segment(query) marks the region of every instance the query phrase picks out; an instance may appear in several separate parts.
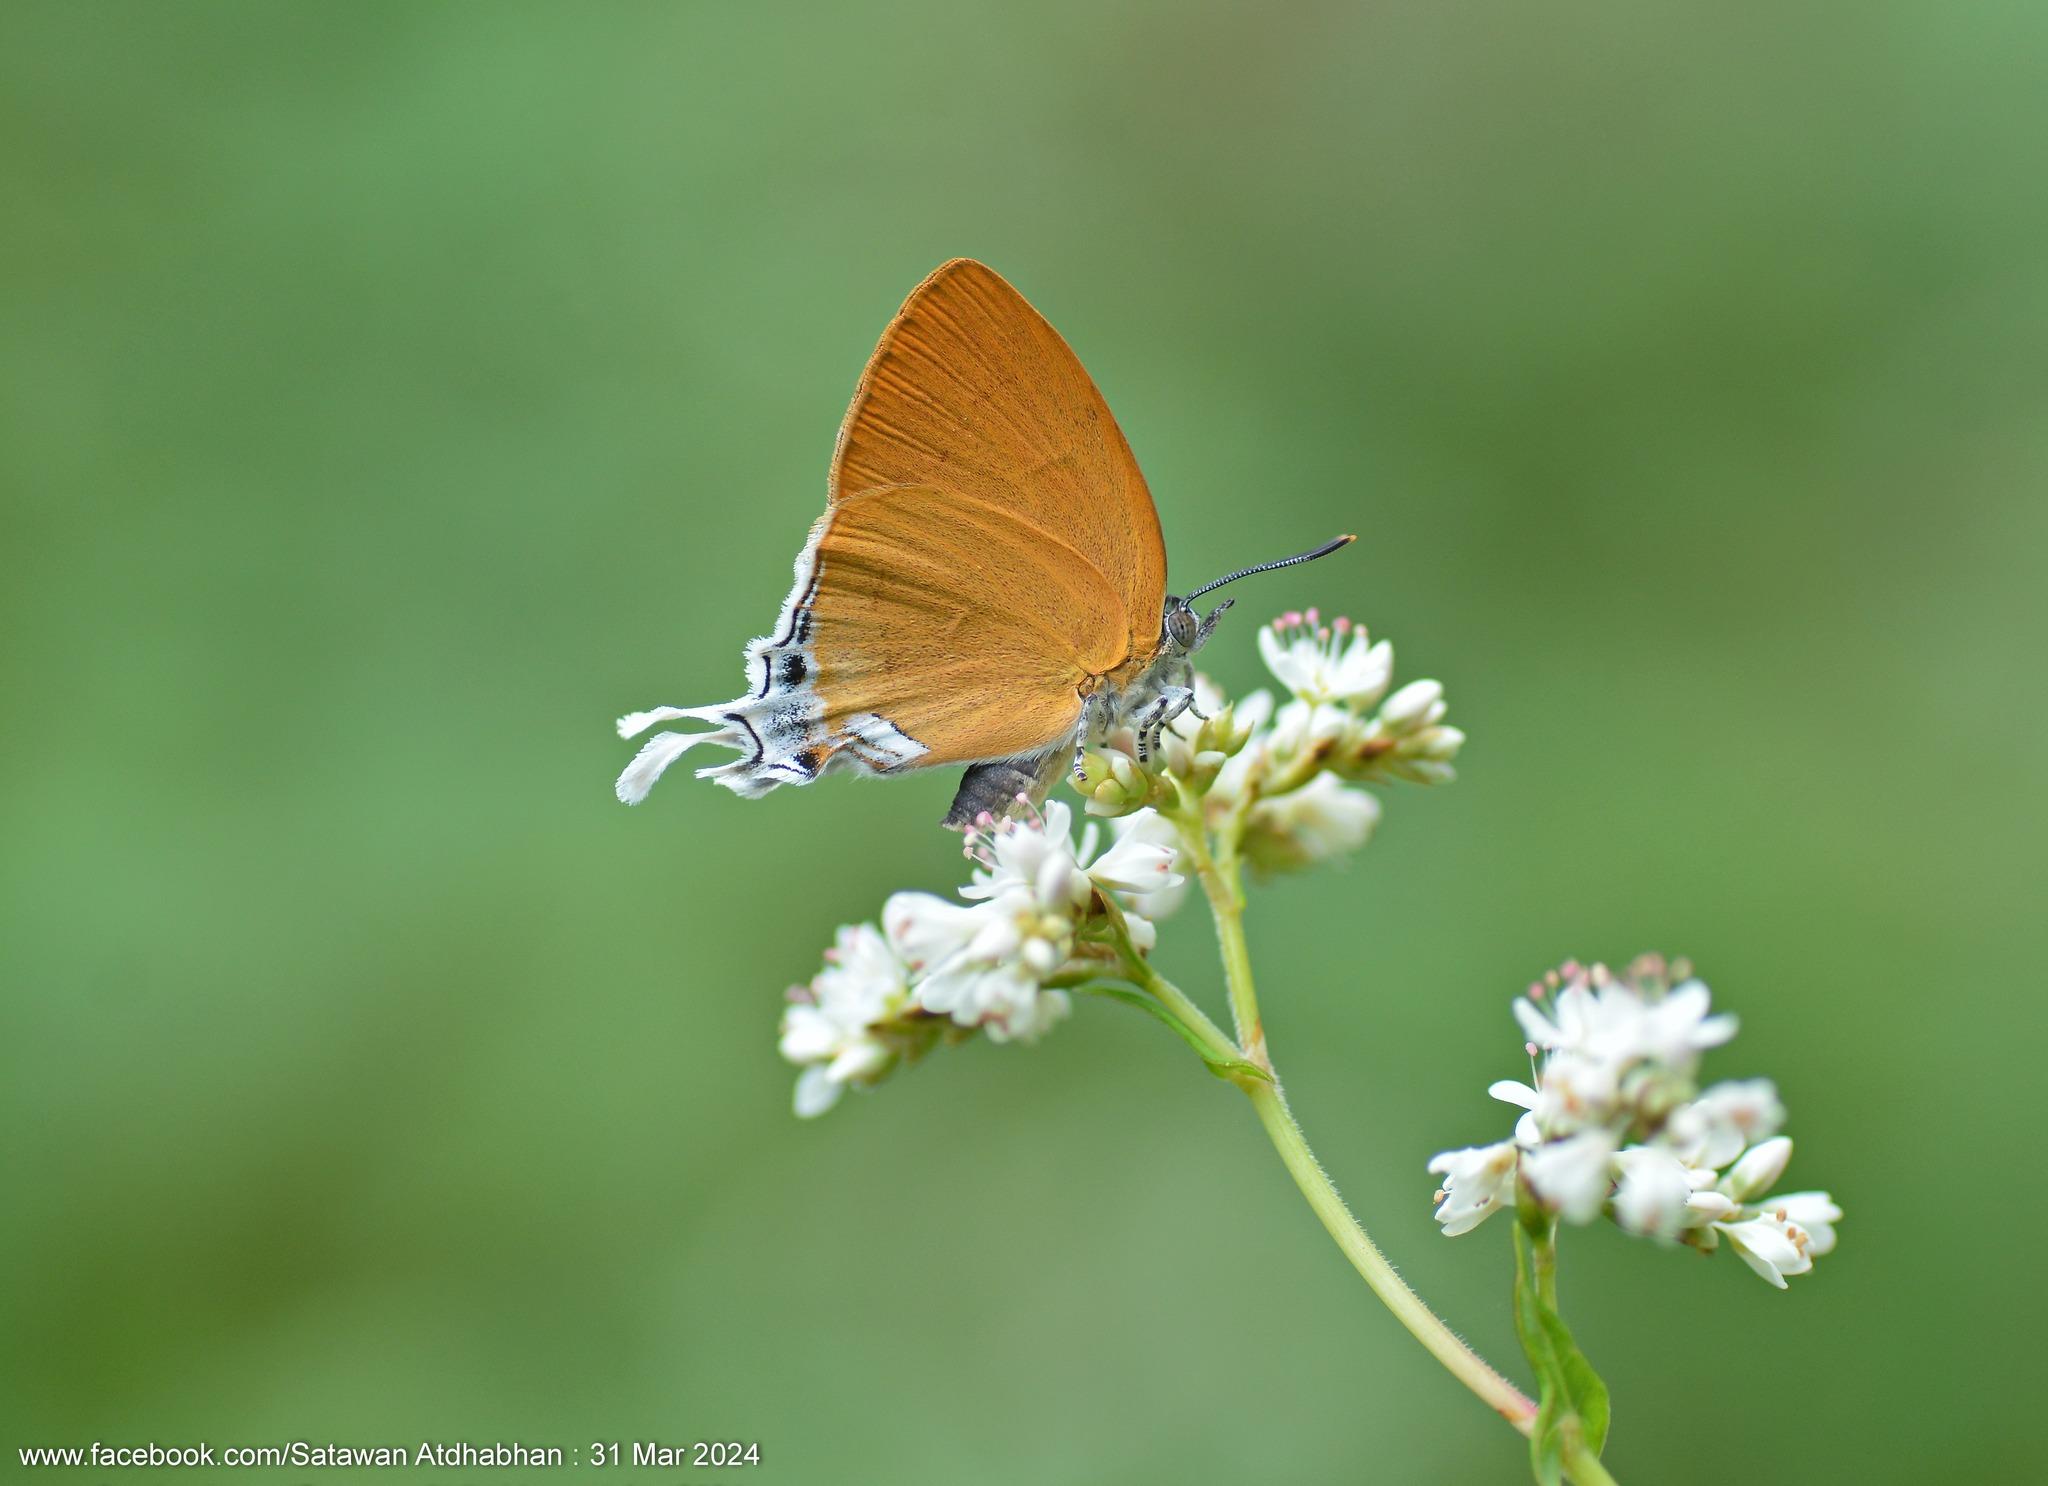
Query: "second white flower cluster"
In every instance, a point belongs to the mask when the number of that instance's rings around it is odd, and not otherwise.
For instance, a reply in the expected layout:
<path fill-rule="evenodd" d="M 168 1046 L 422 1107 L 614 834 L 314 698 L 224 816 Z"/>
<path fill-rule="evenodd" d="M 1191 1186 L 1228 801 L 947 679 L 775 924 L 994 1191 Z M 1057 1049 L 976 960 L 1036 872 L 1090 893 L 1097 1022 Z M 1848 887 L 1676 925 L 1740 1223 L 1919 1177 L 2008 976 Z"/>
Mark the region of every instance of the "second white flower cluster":
<path fill-rule="evenodd" d="M 1069 1013 L 1070 999 L 1060 983 L 1084 979 L 1115 961 L 1118 951 L 1096 933 L 1115 912 L 1136 951 L 1148 952 L 1157 937 L 1152 922 L 1177 908 L 1186 882 L 1175 868 L 1174 831 L 1150 810 L 1115 822 L 1110 848 L 1095 856 L 1098 828 L 1091 823 L 1078 846 L 1070 835 L 1071 812 L 1056 802 L 1001 823 L 987 821 L 967 836 L 967 852 L 977 865 L 959 903 L 921 892 L 899 892 L 886 900 L 881 923 L 842 928 L 824 969 L 807 985 L 792 988 L 779 1046 L 784 1058 L 803 1067 L 794 1096 L 798 1115 L 817 1116 L 833 1106 L 846 1088 L 869 1086 L 938 1043 L 982 1031 L 995 1041 L 1034 1041 Z"/>
<path fill-rule="evenodd" d="M 1841 1211 L 1824 1190 L 1769 1195 L 1793 1153 L 1777 1091 L 1769 1079 L 1723 1082 L 1699 1091 L 1695 1079 L 1701 1053 L 1733 1038 L 1736 1019 L 1711 1013 L 1710 992 L 1684 965 L 1646 955 L 1618 977 L 1602 966 L 1567 965 L 1545 977 L 1512 1005 L 1534 1063 L 1534 1083 L 1506 1080 L 1491 1085 L 1492 1096 L 1523 1109 L 1511 1140 L 1438 1154 L 1428 1165 L 1442 1180 L 1435 1217 L 1448 1237 L 1466 1233 L 1497 1211 L 1529 1200 L 1568 1222 L 1584 1224 L 1605 1213 L 1629 1232 L 1712 1251 L 1724 1238 L 1754 1271 L 1779 1288 L 1834 1248 Z"/>

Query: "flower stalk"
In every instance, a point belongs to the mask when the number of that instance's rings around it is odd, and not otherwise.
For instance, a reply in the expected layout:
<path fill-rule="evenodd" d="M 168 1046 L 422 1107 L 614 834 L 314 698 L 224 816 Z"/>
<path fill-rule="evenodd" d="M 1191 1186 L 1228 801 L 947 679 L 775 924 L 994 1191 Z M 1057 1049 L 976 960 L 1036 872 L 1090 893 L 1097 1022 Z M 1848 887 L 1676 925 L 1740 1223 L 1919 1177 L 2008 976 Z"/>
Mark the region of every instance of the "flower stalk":
<path fill-rule="evenodd" d="M 1314 1154 L 1273 1070 L 1260 1016 L 1244 925 L 1241 871 L 1234 847 L 1234 821 L 1225 825 L 1217 850 L 1212 851 L 1200 822 L 1181 817 L 1179 823 L 1212 912 L 1243 1056 L 1268 1072 L 1268 1080 L 1242 1085 L 1275 1149 L 1309 1205 L 1342 1253 L 1395 1318 L 1468 1389 L 1525 1435 L 1530 1432 L 1537 1412 L 1536 1405 L 1467 1345 L 1404 1282 L 1352 1212 Z"/>
<path fill-rule="evenodd" d="M 1233 810 L 1218 834 L 1217 848 L 1213 851 L 1199 813 L 1192 814 L 1177 810 L 1172 817 L 1209 903 L 1215 921 L 1238 1048 L 1244 1058 L 1272 1073 L 1243 922 L 1244 902 L 1237 848 L 1243 817 L 1241 811 Z"/>

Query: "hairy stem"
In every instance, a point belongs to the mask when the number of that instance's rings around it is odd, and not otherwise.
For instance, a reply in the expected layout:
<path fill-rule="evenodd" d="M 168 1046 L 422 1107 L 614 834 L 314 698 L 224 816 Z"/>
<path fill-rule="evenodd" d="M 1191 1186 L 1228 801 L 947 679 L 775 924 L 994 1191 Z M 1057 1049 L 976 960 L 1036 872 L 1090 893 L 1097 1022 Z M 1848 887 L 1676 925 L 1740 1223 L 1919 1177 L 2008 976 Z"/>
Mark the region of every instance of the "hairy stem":
<path fill-rule="evenodd" d="M 1352 1213 L 1313 1154 L 1277 1083 L 1245 1087 L 1270 1139 L 1317 1217 L 1359 1274 L 1407 1330 L 1465 1386 L 1518 1429 L 1527 1434 L 1535 1414 L 1535 1405 L 1464 1343 L 1399 1276 Z"/>
<path fill-rule="evenodd" d="M 1219 834 L 1219 848 L 1212 852 L 1207 833 L 1199 820 L 1181 820 L 1181 835 L 1195 866 L 1217 926 L 1237 1045 L 1245 1059 L 1271 1072 L 1243 920 L 1244 903 L 1237 852 L 1239 822 L 1233 819 Z"/>
<path fill-rule="evenodd" d="M 1400 1277 L 1347 1206 L 1312 1151 L 1277 1082 L 1241 1082 L 1277 1152 L 1319 1220 L 1366 1283 L 1408 1331 L 1466 1387 L 1526 1436 L 1532 1430 L 1536 1405 L 1465 1344 Z M 1243 897 L 1237 847 L 1241 817 L 1225 823 L 1214 851 L 1199 820 L 1181 817 L 1182 832 L 1214 915 L 1242 1056 L 1270 1072 L 1272 1065 L 1266 1046 L 1243 924 Z"/>

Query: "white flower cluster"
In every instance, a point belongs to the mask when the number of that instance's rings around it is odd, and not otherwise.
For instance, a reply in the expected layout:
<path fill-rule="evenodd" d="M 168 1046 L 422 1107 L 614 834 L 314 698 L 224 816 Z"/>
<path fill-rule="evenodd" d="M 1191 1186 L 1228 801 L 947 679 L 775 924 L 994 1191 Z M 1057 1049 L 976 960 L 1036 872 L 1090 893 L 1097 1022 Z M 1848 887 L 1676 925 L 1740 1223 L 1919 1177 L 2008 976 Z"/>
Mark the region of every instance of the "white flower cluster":
<path fill-rule="evenodd" d="M 1565 965 L 1512 1004 L 1536 1064 L 1533 1085 L 1511 1080 L 1492 1084 L 1491 1095 L 1523 1109 L 1511 1140 L 1437 1154 L 1428 1169 L 1442 1178 L 1435 1216 L 1448 1237 L 1464 1233 L 1524 1196 L 1571 1223 L 1586 1223 L 1607 1212 L 1626 1231 L 1712 1251 L 1724 1237 L 1753 1270 L 1779 1288 L 1834 1247 L 1841 1211 L 1825 1191 L 1765 1196 L 1789 1163 L 1793 1142 L 1778 1133 L 1786 1113 L 1770 1080 L 1719 1083 L 1700 1092 L 1695 1081 L 1700 1054 L 1733 1038 L 1735 1018 L 1710 1013 L 1710 992 L 1684 965 L 1646 955 L 1618 977 L 1602 966 Z"/>
<path fill-rule="evenodd" d="M 1259 631 L 1258 644 L 1266 665 L 1290 696 L 1283 704 L 1261 688 L 1230 704 L 1206 677 L 1197 677 L 1195 706 L 1169 724 L 1156 757 L 1142 761 L 1128 731 L 1084 755 L 1079 783 L 1090 815 L 1113 816 L 1174 800 L 1182 786 L 1201 795 L 1210 821 L 1243 810 L 1243 855 L 1263 871 L 1294 870 L 1356 850 L 1368 841 L 1380 818 L 1379 800 L 1356 785 L 1398 778 L 1425 784 L 1448 781 L 1465 734 L 1443 722 L 1447 708 L 1439 682 L 1419 680 L 1392 692 L 1393 652 L 1388 641 L 1371 642 L 1364 627 L 1343 618 L 1325 624 L 1314 609 L 1283 615 Z"/>
<path fill-rule="evenodd" d="M 1393 673 L 1393 653 L 1389 642 L 1370 643 L 1365 628 L 1341 617 L 1326 625 L 1313 608 L 1304 614 L 1286 613 L 1258 633 L 1261 657 L 1294 698 L 1274 715 L 1271 748 L 1285 761 L 1309 760 L 1351 781 L 1396 777 L 1423 784 L 1446 782 L 1456 776 L 1452 764 L 1466 736 L 1443 721 L 1447 709 L 1440 683 L 1418 679 L 1387 695 Z"/>
<path fill-rule="evenodd" d="M 1146 952 L 1157 937 L 1151 921 L 1177 908 L 1186 880 L 1176 869 L 1173 828 L 1149 812 L 1115 822 L 1111 848 L 1095 857 L 1097 827 L 1090 824 L 1078 848 L 1070 836 L 1071 812 L 1054 802 L 999 824 L 987 819 L 967 836 L 967 853 L 977 864 L 960 904 L 926 893 L 897 892 L 884 905 L 882 926 L 843 927 L 825 968 L 808 986 L 794 989 L 782 1026 L 781 1053 L 804 1068 L 795 1090 L 798 1115 L 813 1116 L 831 1108 L 846 1087 L 868 1087 L 939 1041 L 982 1031 L 995 1041 L 1034 1041 L 1070 1012 L 1070 998 L 1056 983 L 1114 962 L 1114 950 L 1087 937 L 1108 913 L 1101 896 L 1114 894 L 1135 948 Z"/>
<path fill-rule="evenodd" d="M 779 1049 L 784 1058 L 803 1067 L 795 1088 L 796 1114 L 809 1118 L 831 1109 L 847 1086 L 872 1084 L 905 1057 L 920 1054 L 938 1030 L 931 1018 L 919 1016 L 911 1001 L 907 967 L 875 925 L 842 926 L 833 948 L 825 952 L 826 965 L 808 985 L 792 987 L 782 1022 Z"/>

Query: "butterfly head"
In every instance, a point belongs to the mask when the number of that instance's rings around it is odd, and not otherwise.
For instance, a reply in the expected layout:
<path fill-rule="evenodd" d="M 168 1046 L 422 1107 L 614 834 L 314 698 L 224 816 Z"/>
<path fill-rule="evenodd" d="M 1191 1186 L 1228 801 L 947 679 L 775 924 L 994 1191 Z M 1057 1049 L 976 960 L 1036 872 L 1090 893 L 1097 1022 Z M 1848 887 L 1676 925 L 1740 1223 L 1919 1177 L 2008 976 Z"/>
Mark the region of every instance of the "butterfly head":
<path fill-rule="evenodd" d="M 1224 599 L 1205 616 L 1197 615 L 1192 601 L 1221 586 L 1251 575 L 1308 562 L 1335 552 L 1355 540 L 1355 535 L 1344 535 L 1313 550 L 1282 559 L 1245 568 L 1204 585 L 1185 597 L 1168 594 L 1164 601 L 1160 650 L 1162 657 L 1178 660 L 1199 651 L 1234 600 Z"/>
<path fill-rule="evenodd" d="M 1224 612 L 1230 608 L 1234 600 L 1224 599 L 1206 616 L 1198 615 L 1189 599 L 1167 594 L 1164 603 L 1160 655 L 1173 659 L 1185 658 L 1198 651 L 1206 641 Z"/>

